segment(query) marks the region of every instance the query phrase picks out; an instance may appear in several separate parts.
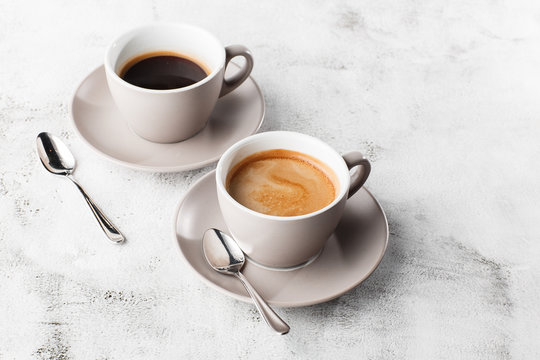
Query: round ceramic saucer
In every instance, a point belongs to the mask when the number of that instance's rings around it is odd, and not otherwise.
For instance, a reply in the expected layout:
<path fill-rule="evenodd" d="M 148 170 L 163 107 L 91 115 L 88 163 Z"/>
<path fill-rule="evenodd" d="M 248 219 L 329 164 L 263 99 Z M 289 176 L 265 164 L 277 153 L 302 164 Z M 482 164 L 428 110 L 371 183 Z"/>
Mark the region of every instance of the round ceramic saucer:
<path fill-rule="evenodd" d="M 311 305 L 331 300 L 354 288 L 369 276 L 376 268 L 382 259 L 387 246 L 389 232 L 386 217 L 378 201 L 365 189 L 363 188 L 348 200 L 342 220 L 317 259 L 305 267 L 289 271 L 278 271 L 264 268 L 247 261 L 242 271 L 252 284 L 269 303 L 277 306 L 290 307 Z M 216 228 L 228 232 L 218 206 L 214 170 L 196 182 L 179 203 L 174 220 L 175 240 L 182 256 L 190 267 L 209 285 L 237 299 L 248 302 L 252 301 L 236 277 L 218 273 L 209 266 L 204 257 L 201 238 L 207 228 Z"/>
<path fill-rule="evenodd" d="M 226 149 L 239 140 L 256 132 L 261 125 L 264 117 L 265 107 L 262 93 L 255 81 L 250 77 L 240 86 L 229 94 L 219 99 L 206 127 L 193 137 L 178 143 L 168 144 L 153 143 L 138 136 L 132 131 L 115 106 L 107 85 L 104 68 L 100 66 L 85 78 L 74 93 L 71 108 L 72 117 L 76 130 L 85 142 L 98 153 L 115 162 L 135 169 L 159 172 L 181 171 L 199 168 L 218 160 Z M 227 77 L 239 67 L 232 63 L 227 69 Z"/>

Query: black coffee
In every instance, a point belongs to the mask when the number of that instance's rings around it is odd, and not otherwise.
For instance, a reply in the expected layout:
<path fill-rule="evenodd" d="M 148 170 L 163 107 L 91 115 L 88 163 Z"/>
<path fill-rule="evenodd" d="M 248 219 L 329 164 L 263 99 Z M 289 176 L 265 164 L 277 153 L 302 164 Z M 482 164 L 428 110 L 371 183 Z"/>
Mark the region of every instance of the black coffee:
<path fill-rule="evenodd" d="M 200 65 L 191 60 L 170 52 L 153 52 L 138 56 L 125 64 L 120 73 L 120 77 L 131 84 L 148 89 L 163 90 L 182 88 L 193 84 L 205 78 L 208 74 Z"/>

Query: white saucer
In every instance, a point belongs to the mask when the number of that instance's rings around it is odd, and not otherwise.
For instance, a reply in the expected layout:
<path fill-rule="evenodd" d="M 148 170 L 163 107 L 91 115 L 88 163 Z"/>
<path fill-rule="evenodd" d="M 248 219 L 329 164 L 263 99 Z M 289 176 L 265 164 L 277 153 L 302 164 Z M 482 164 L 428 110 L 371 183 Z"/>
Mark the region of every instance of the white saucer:
<path fill-rule="evenodd" d="M 325 302 L 335 298 L 356 287 L 374 271 L 382 259 L 387 246 L 389 233 L 386 216 L 377 200 L 363 187 L 353 197 L 348 200 L 343 218 L 319 257 L 307 266 L 292 271 L 276 271 L 258 266 L 248 260 L 242 271 L 252 284 L 270 304 L 285 307 L 305 306 Z M 206 229 L 217 228 L 227 232 L 227 228 L 221 215 L 216 195 L 215 172 L 214 170 L 196 182 L 181 200 L 177 208 L 174 223 L 175 240 L 182 256 L 190 267 L 209 285 L 241 301 L 252 302 L 247 293 L 239 281 L 232 276 L 218 273 L 209 266 L 204 258 L 201 239 Z"/>
<path fill-rule="evenodd" d="M 153 143 L 137 136 L 129 127 L 117 109 L 111 97 L 106 80 L 104 67 L 100 66 L 85 78 L 74 93 L 71 106 L 72 119 L 76 130 L 85 142 L 99 154 L 119 164 L 136 169 L 157 172 L 169 172 L 196 169 L 217 161 L 225 150 L 239 140 L 257 132 L 263 121 L 265 110 L 264 99 L 261 91 L 256 83 L 251 77 L 231 93 L 220 99 L 206 127 L 193 137 L 181 142 L 170 144 Z M 227 70 L 233 72 L 240 67 L 232 63 Z"/>

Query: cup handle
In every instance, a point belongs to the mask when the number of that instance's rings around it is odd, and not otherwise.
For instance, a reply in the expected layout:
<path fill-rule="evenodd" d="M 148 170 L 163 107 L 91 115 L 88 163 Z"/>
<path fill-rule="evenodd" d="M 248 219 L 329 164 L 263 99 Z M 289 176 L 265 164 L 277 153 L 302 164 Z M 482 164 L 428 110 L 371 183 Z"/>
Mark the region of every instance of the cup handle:
<path fill-rule="evenodd" d="M 243 56 L 246 60 L 244 67 L 231 77 L 227 79 L 225 77 L 224 79 L 221 91 L 219 98 L 227 94 L 235 89 L 245 81 L 249 76 L 252 70 L 254 62 L 250 50 L 246 47 L 242 45 L 230 45 L 225 47 L 225 53 L 226 57 L 225 62 L 225 69 L 226 69 L 231 59 L 237 56 Z"/>
<path fill-rule="evenodd" d="M 352 171 L 350 185 L 349 189 L 348 198 L 354 195 L 363 185 L 367 179 L 371 171 L 371 165 L 369 161 L 364 157 L 362 153 L 355 151 L 342 155 L 349 170 L 359 167 Z"/>

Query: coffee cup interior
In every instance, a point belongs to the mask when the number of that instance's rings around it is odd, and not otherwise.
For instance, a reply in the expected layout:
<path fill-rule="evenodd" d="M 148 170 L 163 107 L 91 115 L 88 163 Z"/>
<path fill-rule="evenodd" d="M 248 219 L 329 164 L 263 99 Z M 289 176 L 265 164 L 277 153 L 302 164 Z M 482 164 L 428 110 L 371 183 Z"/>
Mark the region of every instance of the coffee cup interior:
<path fill-rule="evenodd" d="M 327 208 L 332 206 L 341 199 L 348 193 L 350 182 L 349 170 L 342 157 L 335 150 L 325 143 L 318 139 L 307 135 L 293 132 L 280 131 L 257 134 L 240 141 L 227 150 L 218 163 L 217 170 L 217 186 L 233 201 L 235 200 L 226 192 L 226 181 L 229 171 L 238 163 L 250 155 L 258 152 L 275 149 L 282 149 L 300 152 L 311 156 L 321 161 L 334 171 L 339 183 L 339 190 L 333 202 L 324 208 L 316 212 L 301 216 L 306 216 L 323 211 Z M 261 216 L 273 216 L 269 215 L 261 214 Z M 246 209 L 248 212 L 253 210 Z"/>
<path fill-rule="evenodd" d="M 108 49 L 105 59 L 105 66 L 112 70 L 118 76 L 124 65 L 132 59 L 143 54 L 162 51 L 174 52 L 196 63 L 209 72 L 208 77 L 216 73 L 223 67 L 225 60 L 225 53 L 223 45 L 214 35 L 203 29 L 185 24 L 161 24 L 157 25 L 150 25 L 138 28 L 126 33 L 115 40 Z"/>

